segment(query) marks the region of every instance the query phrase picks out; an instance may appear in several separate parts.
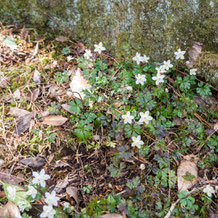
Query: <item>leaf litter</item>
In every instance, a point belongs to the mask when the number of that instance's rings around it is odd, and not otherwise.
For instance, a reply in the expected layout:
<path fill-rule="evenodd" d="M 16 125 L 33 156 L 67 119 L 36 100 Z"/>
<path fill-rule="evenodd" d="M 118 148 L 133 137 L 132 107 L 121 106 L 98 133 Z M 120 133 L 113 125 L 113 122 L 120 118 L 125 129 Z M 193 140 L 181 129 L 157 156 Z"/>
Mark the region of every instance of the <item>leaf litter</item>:
<path fill-rule="evenodd" d="M 124 138 L 123 131 L 115 131 L 119 140 L 105 143 L 107 138 L 104 134 L 104 129 L 95 133 L 94 140 L 90 142 L 90 150 L 82 142 L 77 142 L 72 133 L 73 125 L 69 121 L 74 114 L 70 108 L 69 102 L 84 96 L 82 90 L 91 87 L 83 76 L 80 68 L 75 61 L 76 57 L 84 53 L 86 47 L 81 43 L 77 43 L 72 48 L 67 37 L 63 36 L 56 37 L 56 42 L 51 41 L 46 46 L 44 39 L 37 41 L 25 41 L 30 33 L 25 29 L 21 29 L 14 39 L 6 37 L 4 43 L 0 45 L 1 56 L 0 63 L 4 73 L 0 75 L 0 82 L 1 102 L 4 106 L 6 113 L 0 114 L 2 123 L 0 129 L 7 133 L 7 137 L 3 141 L 1 137 L 0 157 L 4 162 L 2 168 L 9 168 L 7 172 L 0 168 L 0 180 L 10 182 L 15 185 L 25 182 L 17 175 L 21 173 L 28 179 L 32 168 L 39 168 L 46 167 L 52 177 L 50 185 L 64 200 L 79 208 L 87 207 L 93 198 L 107 197 L 112 193 L 121 193 L 122 197 L 133 195 L 126 187 L 126 183 L 132 184 L 131 180 L 136 176 L 149 175 L 140 182 L 157 197 L 157 193 L 153 186 L 149 186 L 148 182 L 150 177 L 157 174 L 158 165 L 165 157 L 168 161 L 170 157 L 160 147 L 157 157 L 154 156 L 153 147 L 156 142 L 152 142 L 149 147 L 151 153 L 142 157 L 136 157 L 126 151 L 123 145 Z M 169 166 L 166 172 L 177 171 L 177 188 L 173 188 L 174 193 L 192 189 L 203 177 L 199 171 L 197 157 L 189 154 L 194 150 L 190 147 L 185 153 L 179 165 Z M 116 170 L 112 179 L 108 166 L 114 162 L 113 157 L 121 151 L 127 170 L 121 167 L 121 171 L 111 167 L 110 169 Z M 68 62 L 60 54 L 60 59 L 52 58 L 52 48 L 58 44 L 64 49 L 69 42 L 69 48 L 64 51 L 75 58 Z M 173 153 L 179 146 L 174 142 L 175 138 L 171 137 L 162 137 L 168 144 L 167 149 L 177 164 L 179 157 Z M 74 69 L 69 75 L 70 82 L 57 83 L 54 78 L 58 72 L 68 71 Z M 7 216 L 11 216 L 11 210 L 18 214 L 17 207 L 10 202 L 2 208 Z M 189 53 L 192 65 L 201 51 L 200 47 Z M 125 217 L 125 213 L 107 213 L 100 217 Z M 151 198 L 144 202 L 152 210 L 158 199 L 158 196 L 155 200 Z M 162 198 L 167 198 L 169 194 L 167 187 L 161 186 Z M 83 187 L 92 184 L 93 189 L 91 194 L 84 193 Z M 185 116 L 176 121 L 177 127 L 185 125 Z M 17 156 L 13 159 L 9 156 L 8 147 Z M 140 170 L 136 163 L 144 163 L 145 167 L 144 171 Z M 122 107 L 119 99 L 114 101 L 116 108 Z M 26 165 L 26 173 L 20 172 L 22 164 Z M 110 144 L 114 146 L 99 147 L 101 144 Z M 196 138 L 194 135 L 189 137 L 192 141 Z M 22 44 L 15 43 L 22 38 Z M 213 130 L 218 131 L 216 123 Z M 199 108 L 203 104 L 198 100 Z M 51 111 L 47 111 L 47 107 L 52 107 Z M 204 159 L 205 153 L 199 156 Z M 123 176 L 116 178 L 119 173 Z M 121 205 L 124 209 L 126 211 L 125 205 Z M 27 70 L 30 65 L 32 70 Z M 12 99 L 11 94 L 16 95 Z M 177 136 L 176 130 L 173 134 Z M 94 64 L 90 64 L 90 69 Z M 47 162 L 47 158 L 52 160 Z M 40 55 L 45 61 L 41 60 Z M 116 117 L 115 113 L 112 119 Z"/>

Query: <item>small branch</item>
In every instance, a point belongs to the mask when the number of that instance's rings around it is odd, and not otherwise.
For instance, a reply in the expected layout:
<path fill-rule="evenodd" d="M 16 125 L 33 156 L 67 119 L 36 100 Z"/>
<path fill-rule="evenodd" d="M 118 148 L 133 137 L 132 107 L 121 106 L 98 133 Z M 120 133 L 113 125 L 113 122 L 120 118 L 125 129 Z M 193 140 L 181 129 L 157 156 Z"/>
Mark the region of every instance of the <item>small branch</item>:
<path fill-rule="evenodd" d="M 182 199 L 178 198 L 176 202 L 172 204 L 168 212 L 164 218 L 169 218 L 171 215 L 175 207 L 180 201 Z M 193 193 L 195 193 L 205 188 L 207 186 L 205 185 L 199 188 L 195 188 L 191 190 L 188 194 L 188 196 L 192 194 Z"/>

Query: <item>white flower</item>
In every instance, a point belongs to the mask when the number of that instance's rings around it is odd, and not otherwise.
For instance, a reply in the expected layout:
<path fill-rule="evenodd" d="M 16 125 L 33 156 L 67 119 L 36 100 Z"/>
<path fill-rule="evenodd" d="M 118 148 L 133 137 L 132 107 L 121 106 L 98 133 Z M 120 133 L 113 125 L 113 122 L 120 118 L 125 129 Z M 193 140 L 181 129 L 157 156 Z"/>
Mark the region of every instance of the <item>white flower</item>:
<path fill-rule="evenodd" d="M 135 146 L 139 148 L 142 147 L 140 146 L 144 144 L 145 143 L 141 140 L 141 136 L 139 135 L 136 137 L 133 136 L 132 139 L 133 140 L 132 147 L 136 147 Z"/>
<path fill-rule="evenodd" d="M 145 55 L 143 56 L 141 56 L 141 61 L 147 63 L 150 58 Z"/>
<path fill-rule="evenodd" d="M 168 88 L 165 88 L 165 92 L 168 93 L 169 92 Z"/>
<path fill-rule="evenodd" d="M 164 60 L 163 65 L 166 71 L 167 70 L 168 70 L 174 66 L 172 65 L 170 60 L 167 61 L 165 61 Z"/>
<path fill-rule="evenodd" d="M 41 218 L 47 217 L 50 218 L 54 218 L 54 216 L 56 213 L 56 212 L 51 205 L 44 205 L 43 207 L 43 211 L 40 215 Z"/>
<path fill-rule="evenodd" d="M 159 73 L 157 73 L 157 75 L 151 78 L 156 81 L 156 85 L 159 85 L 159 83 L 163 83 L 164 81 L 164 77 L 166 76 Z"/>
<path fill-rule="evenodd" d="M 204 194 L 205 193 L 210 197 L 212 197 L 212 194 L 216 193 L 215 192 L 214 188 L 212 186 L 208 185 L 203 189 Z"/>
<path fill-rule="evenodd" d="M 137 65 L 138 63 L 139 65 L 142 60 L 142 58 L 140 54 L 140 53 L 137 52 L 135 57 L 132 58 L 133 61 L 136 61 Z"/>
<path fill-rule="evenodd" d="M 140 169 L 143 170 L 145 169 L 145 165 L 144 164 L 140 164 Z"/>
<path fill-rule="evenodd" d="M 86 49 L 84 54 L 84 58 L 90 60 L 92 56 L 91 50 Z"/>
<path fill-rule="evenodd" d="M 196 75 L 197 69 L 190 69 L 190 75 Z"/>
<path fill-rule="evenodd" d="M 33 176 L 35 177 L 32 181 L 33 184 L 39 184 L 43 187 L 45 187 L 46 183 L 44 182 L 50 178 L 50 176 L 46 174 L 45 173 L 44 169 L 43 169 L 39 172 L 41 173 L 33 172 Z"/>
<path fill-rule="evenodd" d="M 49 205 L 53 206 L 57 206 L 58 204 L 58 200 L 61 198 L 57 197 L 56 196 L 56 192 L 54 191 L 50 192 L 52 193 L 46 192 L 45 194 L 45 198 L 46 196 L 45 202 Z"/>
<path fill-rule="evenodd" d="M 37 192 L 37 191 L 33 186 L 29 185 L 28 188 L 28 190 L 26 194 L 29 195 L 34 199 L 35 199 Z"/>
<path fill-rule="evenodd" d="M 136 84 L 139 84 L 144 85 L 144 83 L 146 80 L 145 75 L 138 74 L 137 76 L 136 74 Z"/>
<path fill-rule="evenodd" d="M 68 202 L 64 202 L 64 205 L 63 203 L 64 208 L 67 208 L 65 209 L 70 208 L 70 203 Z"/>
<path fill-rule="evenodd" d="M 69 62 L 75 58 L 71 56 L 67 56 L 67 61 Z"/>
<path fill-rule="evenodd" d="M 184 59 L 184 53 L 185 55 L 186 51 L 181 51 L 181 49 L 179 49 L 174 53 L 175 55 L 177 60 L 180 59 Z"/>
<path fill-rule="evenodd" d="M 124 118 L 124 123 L 126 124 L 127 123 L 131 124 L 133 119 L 135 118 L 129 114 L 131 113 L 129 111 L 125 114 L 127 115 L 122 115 L 123 120 Z"/>
<path fill-rule="evenodd" d="M 21 212 L 25 212 L 23 211 L 26 210 L 28 211 L 30 208 L 31 207 L 30 204 L 29 205 L 27 201 L 19 201 L 18 204 L 19 208 Z"/>
<path fill-rule="evenodd" d="M 145 111 L 147 112 L 142 113 L 144 112 L 140 112 L 141 119 L 140 117 L 139 123 L 142 124 L 144 121 L 147 125 L 149 122 L 149 121 L 153 119 L 149 114 L 149 111 Z"/>
<path fill-rule="evenodd" d="M 8 188 L 7 186 L 8 198 L 9 198 L 13 200 L 14 201 L 16 197 L 16 188 L 14 187 L 9 186 Z"/>
<path fill-rule="evenodd" d="M 99 53 L 100 55 L 102 51 L 106 50 L 103 46 L 102 42 L 98 43 L 100 44 L 95 44 L 94 47 L 95 47 L 94 51 Z"/>
<path fill-rule="evenodd" d="M 154 68 L 156 69 L 158 74 L 162 73 L 166 73 L 166 71 L 164 65 L 161 65 L 161 66 Z"/>

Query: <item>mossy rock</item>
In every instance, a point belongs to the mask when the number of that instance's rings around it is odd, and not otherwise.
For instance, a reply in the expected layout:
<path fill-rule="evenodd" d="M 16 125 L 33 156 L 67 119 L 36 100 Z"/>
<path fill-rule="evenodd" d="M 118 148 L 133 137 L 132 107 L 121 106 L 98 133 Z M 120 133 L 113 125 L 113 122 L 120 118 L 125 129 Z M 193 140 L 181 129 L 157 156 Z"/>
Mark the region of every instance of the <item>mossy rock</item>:
<path fill-rule="evenodd" d="M 117 0 L 113 1 L 105 0 L 11 0 L 0 1 L 0 19 L 5 23 L 19 22 L 28 25 L 28 24 L 60 31 L 66 35 L 66 31 L 61 27 L 64 26 L 73 34 L 74 38 L 85 43 L 89 48 L 93 49 L 94 45 L 102 41 L 112 54 L 119 58 L 132 57 L 137 51 L 150 56 L 152 61 L 162 61 L 172 57 L 175 50 L 179 48 L 187 51 L 194 40 L 204 44 L 204 49 L 217 54 L 216 25 L 218 21 L 216 9 L 217 5 L 215 0 L 208 1 L 206 0 L 176 0 L 172 1 L 166 0 L 131 0 L 123 1 Z M 60 26 L 56 21 L 62 24 Z"/>
<path fill-rule="evenodd" d="M 218 55 L 217 53 L 207 52 L 203 52 L 197 60 L 195 64 L 196 67 L 201 70 L 201 76 L 205 78 L 207 82 L 211 83 L 217 87 L 218 87 L 218 71 L 217 73 L 218 65 Z"/>

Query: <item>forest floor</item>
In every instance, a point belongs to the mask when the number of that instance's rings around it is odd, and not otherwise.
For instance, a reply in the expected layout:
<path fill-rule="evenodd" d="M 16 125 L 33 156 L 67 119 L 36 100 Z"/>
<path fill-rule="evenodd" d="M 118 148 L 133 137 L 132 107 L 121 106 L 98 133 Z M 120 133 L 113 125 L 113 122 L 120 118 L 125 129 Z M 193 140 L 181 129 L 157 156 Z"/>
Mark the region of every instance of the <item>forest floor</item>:
<path fill-rule="evenodd" d="M 217 134 L 218 127 L 217 118 L 218 113 L 217 94 L 217 89 L 206 82 L 198 76 L 190 76 L 181 64 L 168 73 L 164 85 L 156 88 L 152 81 L 151 76 L 155 69 L 153 64 L 136 65 L 131 61 L 117 60 L 106 52 L 101 55 L 93 52 L 93 61 L 86 63 L 83 57 L 86 47 L 81 43 L 72 41 L 66 37 L 60 36 L 52 39 L 49 34 L 38 34 L 36 30 L 25 28 L 16 28 L 12 26 L 1 27 L 0 32 L 0 181 L 25 188 L 31 181 L 33 172 L 40 172 L 43 168 L 50 177 L 47 181 L 47 191 L 55 190 L 56 194 L 60 199 L 56 213 L 56 217 L 168 217 L 172 215 L 176 217 L 217 217 L 217 207 L 215 198 L 217 185 L 216 147 L 218 139 Z M 132 124 L 124 123 L 122 117 L 127 111 L 131 111 L 132 115 L 138 120 L 137 112 L 149 110 L 153 119 L 147 126 L 141 127 L 134 120 Z M 21 213 L 23 217 L 39 217 L 45 202 L 43 198 L 32 203 L 32 209 Z M 143 89 L 135 86 L 134 78 L 131 74 L 135 75 L 140 72 L 144 72 L 150 85 Z M 141 135 L 144 144 L 140 148 L 132 147 L 132 136 Z M 8 195 L 0 183 L 0 204 L 4 210 Z M 92 95 L 87 92 L 85 98 L 79 88 L 83 87 L 90 88 L 89 82 L 93 88 Z M 133 91 L 125 91 L 125 85 L 133 86 Z M 206 188 L 212 188 L 210 197 Z M 66 208 L 66 202 L 70 203 L 70 207 Z"/>

